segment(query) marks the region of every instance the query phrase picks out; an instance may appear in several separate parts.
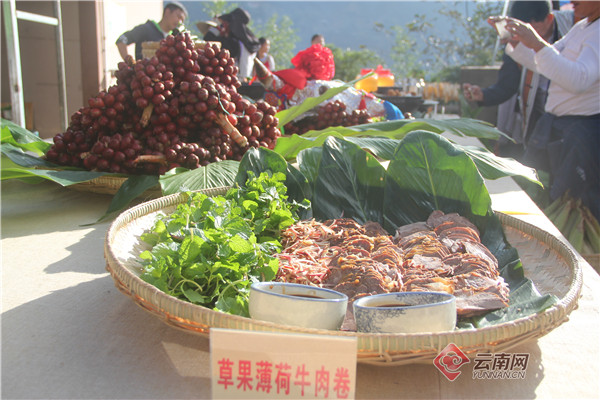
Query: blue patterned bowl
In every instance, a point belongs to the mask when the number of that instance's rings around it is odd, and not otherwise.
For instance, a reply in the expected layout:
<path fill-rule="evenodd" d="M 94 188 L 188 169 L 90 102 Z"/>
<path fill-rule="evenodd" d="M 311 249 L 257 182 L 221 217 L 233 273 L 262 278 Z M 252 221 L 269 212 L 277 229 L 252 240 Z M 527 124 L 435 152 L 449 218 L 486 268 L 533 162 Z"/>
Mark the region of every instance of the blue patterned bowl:
<path fill-rule="evenodd" d="M 347 311 L 348 297 L 344 294 L 333 290 L 298 284 L 278 282 L 261 282 L 250 285 L 249 310 L 251 318 L 282 324 L 310 328 L 337 330 L 341 327 Z"/>
<path fill-rule="evenodd" d="M 368 296 L 360 298 L 353 303 L 354 315 L 358 332 L 377 333 L 412 333 L 452 331 L 456 324 L 456 305 L 454 296 L 450 294 L 441 292 L 397 292 Z"/>

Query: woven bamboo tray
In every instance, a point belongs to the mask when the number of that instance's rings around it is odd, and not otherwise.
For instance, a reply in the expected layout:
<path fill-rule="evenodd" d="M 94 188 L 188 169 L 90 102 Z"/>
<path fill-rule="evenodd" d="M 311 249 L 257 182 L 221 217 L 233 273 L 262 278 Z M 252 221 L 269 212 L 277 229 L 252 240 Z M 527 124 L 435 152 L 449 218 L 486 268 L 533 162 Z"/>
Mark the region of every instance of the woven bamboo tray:
<path fill-rule="evenodd" d="M 115 195 L 123 183 L 128 179 L 127 177 L 105 176 L 100 177 L 91 180 L 75 184 L 68 186 L 68 188 L 79 191 L 103 194 Z M 162 191 L 158 185 L 145 191 L 140 197 L 148 199 L 151 198 L 157 198 L 162 196 Z"/>
<path fill-rule="evenodd" d="M 189 332 L 207 335 L 211 327 L 243 330 L 317 334 L 331 336 L 356 336 L 358 341 L 357 350 L 358 363 L 362 363 L 388 366 L 415 363 L 430 363 L 450 342 L 455 344 L 468 354 L 483 352 L 500 352 L 527 341 L 541 337 L 567 320 L 570 312 L 576 308 L 582 285 L 582 272 L 577 255 L 558 238 L 532 225 L 505 214 L 498 213 L 508 240 L 519 252 L 527 277 L 532 280 L 541 294 L 554 294 L 559 300 L 556 305 L 541 313 L 509 322 L 485 328 L 439 333 L 403 334 L 378 334 L 332 331 L 301 328 L 254 320 L 215 311 L 180 300 L 168 295 L 139 278 L 141 267 L 137 256 L 149 247 L 139 239 L 141 234 L 152 226 L 157 213 L 172 213 L 178 204 L 185 201 L 185 195 L 175 194 L 141 204 L 122 213 L 110 226 L 105 239 L 105 255 L 108 270 L 113 278 L 118 289 L 133 299 L 135 303 L 162 319 L 167 324 Z M 203 190 L 210 196 L 223 194 L 227 188 Z"/>

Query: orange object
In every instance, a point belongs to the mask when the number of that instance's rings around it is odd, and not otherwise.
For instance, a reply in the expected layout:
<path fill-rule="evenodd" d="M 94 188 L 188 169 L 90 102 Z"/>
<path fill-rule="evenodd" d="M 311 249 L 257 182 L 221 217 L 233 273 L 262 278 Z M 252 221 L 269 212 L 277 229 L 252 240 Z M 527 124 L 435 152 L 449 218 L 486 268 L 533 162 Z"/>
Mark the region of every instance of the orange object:
<path fill-rule="evenodd" d="M 355 84 L 355 88 L 364 90 L 367 92 L 371 92 L 376 91 L 378 87 L 385 87 L 394 86 L 395 82 L 394 76 L 389 69 L 385 69 L 379 64 L 376 69 L 362 69 L 359 76 L 363 76 L 371 72 L 375 72 L 375 74 L 370 77 L 363 80 Z"/>
<path fill-rule="evenodd" d="M 355 84 L 355 88 L 361 90 L 361 89 L 367 92 L 373 92 L 377 90 L 377 75 L 373 75 L 360 81 Z"/>

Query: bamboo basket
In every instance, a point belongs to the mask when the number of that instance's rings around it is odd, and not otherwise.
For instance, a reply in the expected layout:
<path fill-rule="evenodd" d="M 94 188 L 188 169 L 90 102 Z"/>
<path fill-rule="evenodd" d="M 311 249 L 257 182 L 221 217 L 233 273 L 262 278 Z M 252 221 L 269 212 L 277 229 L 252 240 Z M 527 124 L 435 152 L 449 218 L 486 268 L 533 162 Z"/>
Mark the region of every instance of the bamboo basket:
<path fill-rule="evenodd" d="M 78 191 L 113 195 L 117 193 L 121 186 L 128 178 L 126 177 L 105 176 L 101 176 L 88 181 L 87 181 L 68 186 L 68 188 Z M 162 191 L 158 185 L 145 191 L 140 197 L 148 199 L 157 198 L 162 196 Z"/>
<path fill-rule="evenodd" d="M 169 325 L 196 334 L 207 335 L 211 328 L 314 334 L 357 338 L 357 358 L 359 363 L 389 366 L 416 363 L 430 363 L 448 344 L 453 343 L 467 354 L 505 351 L 524 342 L 541 337 L 568 320 L 569 313 L 576 308 L 582 285 L 581 259 L 561 240 L 547 232 L 511 216 L 498 213 L 508 240 L 518 250 L 527 277 L 532 280 L 541 294 L 552 294 L 558 297 L 558 303 L 543 312 L 505 323 L 484 328 L 437 333 L 401 334 L 380 334 L 332 331 L 294 327 L 227 314 L 189 303 L 170 296 L 140 279 L 141 265 L 138 260 L 138 255 L 149 247 L 140 240 L 140 235 L 152 226 L 158 213 L 172 213 L 178 204 L 186 200 L 185 194 L 175 194 L 144 203 L 125 211 L 112 223 L 107 232 L 104 248 L 107 268 L 114 280 L 117 288 L 132 299 L 139 306 L 155 315 Z M 227 188 L 203 190 L 209 196 L 224 194 Z"/>

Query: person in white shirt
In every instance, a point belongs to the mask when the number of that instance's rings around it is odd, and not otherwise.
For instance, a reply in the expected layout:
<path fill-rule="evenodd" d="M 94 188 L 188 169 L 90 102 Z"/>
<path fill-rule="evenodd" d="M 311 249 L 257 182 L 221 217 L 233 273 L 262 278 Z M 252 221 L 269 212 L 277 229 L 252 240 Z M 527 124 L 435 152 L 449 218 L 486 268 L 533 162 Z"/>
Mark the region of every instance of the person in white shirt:
<path fill-rule="evenodd" d="M 590 209 L 596 218 L 600 220 L 600 24 L 600 1 L 572 1 L 575 16 L 582 19 L 560 40 L 551 46 L 528 24 L 509 18 L 507 29 L 512 35 L 505 52 L 516 61 L 526 67 L 542 74 L 550 80 L 550 84 L 544 113 L 537 123 L 527 147 L 524 162 L 530 166 L 546 170 L 550 173 L 550 197 L 553 201 L 567 191 Z"/>

